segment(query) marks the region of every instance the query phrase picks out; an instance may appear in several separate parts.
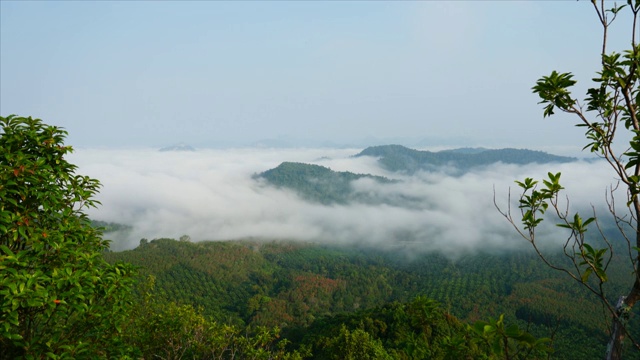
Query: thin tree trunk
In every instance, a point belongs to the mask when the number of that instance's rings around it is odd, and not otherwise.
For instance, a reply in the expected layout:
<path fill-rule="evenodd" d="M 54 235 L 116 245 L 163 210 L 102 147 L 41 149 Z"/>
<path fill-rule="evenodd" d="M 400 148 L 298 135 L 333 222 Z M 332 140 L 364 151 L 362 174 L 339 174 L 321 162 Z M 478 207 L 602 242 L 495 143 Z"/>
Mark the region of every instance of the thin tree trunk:
<path fill-rule="evenodd" d="M 622 357 L 622 346 L 624 339 L 625 335 L 624 324 L 621 323 L 623 319 L 619 316 L 618 316 L 613 318 L 612 328 L 611 332 L 611 336 L 607 345 L 607 349 L 606 353 L 605 360 L 620 360 Z M 619 315 L 621 314 L 625 306 L 624 299 L 625 301 L 626 296 L 620 296 L 617 303 L 615 311 Z"/>
<path fill-rule="evenodd" d="M 605 360 L 621 360 L 622 358 L 623 343 L 626 336 L 625 328 L 629 317 L 629 312 L 640 298 L 640 280 L 637 276 L 633 286 L 628 296 L 620 296 L 616 305 L 615 311 L 617 316 L 613 317 L 611 336 L 607 345 Z"/>

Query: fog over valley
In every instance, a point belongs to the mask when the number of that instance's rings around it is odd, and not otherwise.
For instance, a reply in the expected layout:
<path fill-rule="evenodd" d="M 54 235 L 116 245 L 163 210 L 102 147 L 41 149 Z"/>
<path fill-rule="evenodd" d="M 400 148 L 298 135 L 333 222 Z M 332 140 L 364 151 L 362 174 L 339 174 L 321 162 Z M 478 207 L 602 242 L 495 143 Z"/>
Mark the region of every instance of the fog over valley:
<path fill-rule="evenodd" d="M 321 243 L 351 243 L 416 251 L 441 251 L 451 256 L 471 251 L 492 251 L 521 248 L 527 245 L 493 206 L 493 190 L 495 185 L 497 202 L 506 209 L 510 187 L 513 202 L 518 191 L 514 181 L 526 177 L 543 178 L 548 171 L 563 173 L 562 181 L 570 196 L 572 209 L 589 209 L 590 201 L 597 200 L 596 206 L 603 207 L 606 188 L 615 180 L 597 162 L 577 161 L 567 163 L 531 164 L 523 166 L 499 163 L 477 168 L 458 176 L 451 176 L 445 167 L 438 171 L 418 172 L 411 175 L 387 171 L 380 166 L 377 158 L 368 156 L 352 157 L 363 149 L 203 149 L 196 151 L 176 151 L 160 152 L 154 149 L 109 150 L 105 149 L 80 149 L 70 156 L 70 161 L 79 165 L 78 173 L 99 179 L 103 186 L 97 198 L 103 204 L 97 209 L 91 209 L 89 214 L 92 219 L 130 225 L 130 231 L 110 233 L 106 237 L 114 240 L 111 247 L 114 251 L 137 247 L 141 238 L 151 239 L 164 237 L 177 238 L 186 234 L 194 241 L 252 238 L 309 241 Z M 349 202 L 345 204 L 323 204 L 307 200 L 290 190 L 275 187 L 255 175 L 276 167 L 286 161 L 321 165 L 332 170 L 381 176 L 397 181 L 382 184 L 366 177 L 351 182 L 353 193 L 370 195 L 389 202 L 377 203 Z M 511 209 L 518 210 L 515 201 Z"/>
<path fill-rule="evenodd" d="M 79 173 L 101 180 L 100 209 L 90 209 L 92 219 L 131 225 L 130 231 L 106 234 L 113 239 L 112 250 L 131 249 L 143 238 L 190 236 L 194 241 L 254 238 L 364 244 L 455 253 L 463 251 L 510 249 L 524 245 L 493 205 L 493 186 L 504 206 L 514 179 L 561 171 L 574 205 L 590 210 L 586 198 L 604 201 L 605 189 L 614 179 L 592 163 L 581 161 L 559 164 L 528 165 L 500 164 L 450 167 L 445 160 L 434 167 L 413 167 L 405 173 L 391 170 L 395 160 L 381 165 L 373 156 L 353 157 L 368 146 L 396 144 L 433 151 L 464 147 L 527 148 L 564 156 L 585 157 L 583 131 L 575 128 L 575 117 L 559 112 L 553 120 L 544 119 L 538 96 L 531 91 L 537 79 L 555 69 L 575 73 L 575 94 L 583 94 L 600 65 L 600 26 L 590 5 L 580 7 L 571 2 L 181 2 L 7 2 L 0 3 L 0 106 L 3 116 L 14 114 L 39 118 L 68 132 L 66 143 L 77 148 L 70 161 L 80 165 Z M 391 182 L 334 173 L 339 189 L 328 194 L 315 190 L 310 178 L 306 197 L 286 186 L 279 188 L 259 175 L 285 162 L 323 165 L 333 171 L 387 177 Z M 610 50 L 627 49 L 628 30 L 613 25 L 608 34 Z M 159 147 L 183 141 L 198 151 L 158 151 Z M 619 133 L 613 150 L 624 152 L 632 134 Z M 630 14 L 620 13 L 620 23 L 631 20 Z"/>

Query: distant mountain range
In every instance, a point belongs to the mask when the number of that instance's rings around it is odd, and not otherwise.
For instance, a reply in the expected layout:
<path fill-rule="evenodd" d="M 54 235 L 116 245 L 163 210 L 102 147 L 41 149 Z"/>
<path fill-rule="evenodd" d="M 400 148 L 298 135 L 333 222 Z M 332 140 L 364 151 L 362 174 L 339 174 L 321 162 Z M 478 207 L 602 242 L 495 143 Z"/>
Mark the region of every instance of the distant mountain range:
<path fill-rule="evenodd" d="M 501 149 L 465 148 L 435 152 L 414 150 L 400 145 L 385 145 L 379 146 L 367 147 L 355 157 L 367 156 L 378 157 L 380 165 L 387 170 L 397 172 L 413 173 L 417 171 L 432 171 L 444 167 L 448 167 L 458 174 L 463 173 L 472 168 L 489 165 L 500 162 L 509 164 L 552 163 L 563 163 L 576 161 L 576 158 L 553 155 L 540 151 L 521 149 Z"/>
<path fill-rule="evenodd" d="M 179 151 L 193 152 L 196 149 L 189 145 L 183 144 L 177 144 L 179 145 L 175 145 L 164 147 L 158 150 L 162 152 Z"/>
<path fill-rule="evenodd" d="M 291 162 L 283 162 L 277 167 L 255 175 L 255 179 L 263 179 L 271 186 L 292 190 L 305 199 L 327 205 L 336 204 L 347 204 L 352 202 L 372 204 L 384 204 L 405 207 L 420 207 L 423 199 L 409 197 L 405 195 L 384 196 L 374 191 L 357 190 L 353 185 L 355 180 L 369 179 L 379 185 L 398 183 L 400 181 L 367 174 L 358 174 L 350 172 L 337 172 L 323 166 L 311 164 Z M 445 168 L 448 175 L 460 175 L 470 169 L 500 162 L 515 164 L 566 162 L 577 161 L 573 158 L 553 155 L 539 151 L 512 149 L 493 150 L 481 148 L 464 148 L 435 152 L 415 150 L 398 145 L 368 147 L 354 157 L 369 156 L 378 157 L 380 165 L 388 171 L 411 174 L 417 171 L 432 171 Z"/>

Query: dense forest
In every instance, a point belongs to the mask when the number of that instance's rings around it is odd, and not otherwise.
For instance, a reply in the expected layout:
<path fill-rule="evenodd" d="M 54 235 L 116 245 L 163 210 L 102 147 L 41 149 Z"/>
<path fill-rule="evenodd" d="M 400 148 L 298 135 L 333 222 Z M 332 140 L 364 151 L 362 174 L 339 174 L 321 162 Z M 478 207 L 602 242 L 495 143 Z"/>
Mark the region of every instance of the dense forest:
<path fill-rule="evenodd" d="M 498 254 L 480 254 L 453 259 L 434 253 L 413 256 L 400 252 L 381 251 L 373 248 L 328 246 L 280 241 L 187 242 L 168 239 L 142 240 L 138 248 L 129 251 L 104 253 L 108 262 L 126 261 L 139 267 L 140 278 L 154 276 L 157 301 L 192 306 L 208 318 L 243 328 L 278 327 L 289 349 L 308 350 L 318 359 L 331 358 L 328 349 L 334 335 L 364 337 L 382 354 L 390 354 L 391 358 L 445 358 L 457 350 L 475 359 L 480 348 L 468 347 L 473 342 L 467 339 L 474 323 L 504 317 L 504 321 L 541 338 L 549 338 L 554 359 L 574 359 L 597 358 L 603 353 L 606 340 L 607 318 L 597 300 L 584 292 L 578 285 L 568 282 L 560 274 L 540 265 L 534 253 L 527 251 Z M 412 320 L 400 319 L 396 312 L 408 317 L 407 309 L 418 305 L 434 311 L 431 322 L 412 328 Z M 614 268 L 610 270 L 612 295 L 625 286 L 620 280 L 628 269 Z M 459 340 L 461 347 L 443 350 L 454 338 Z M 638 320 L 634 317 L 631 327 L 638 328 Z"/>

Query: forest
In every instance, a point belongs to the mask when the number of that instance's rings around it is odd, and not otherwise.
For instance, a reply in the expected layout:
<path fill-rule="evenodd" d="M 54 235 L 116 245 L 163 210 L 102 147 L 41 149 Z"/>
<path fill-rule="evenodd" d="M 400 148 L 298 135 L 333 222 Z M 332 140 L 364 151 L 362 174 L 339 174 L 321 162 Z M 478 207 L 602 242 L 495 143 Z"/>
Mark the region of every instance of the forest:
<path fill-rule="evenodd" d="M 243 327 L 278 327 L 289 349 L 310 349 L 313 358 L 331 358 L 324 344 L 341 331 L 358 332 L 394 358 L 453 358 L 454 351 L 469 351 L 466 356 L 476 358 L 471 348 L 450 348 L 451 352 L 443 350 L 446 342 L 456 337 L 466 346 L 471 342 L 462 340 L 473 323 L 504 317 L 504 321 L 528 332 L 538 338 L 548 338 L 553 359 L 575 359 L 596 358 L 603 353 L 606 341 L 607 319 L 596 298 L 585 296 L 578 285 L 567 283 L 561 274 L 540 266 L 533 252 L 494 254 L 489 253 L 452 259 L 433 253 L 415 257 L 401 251 L 383 251 L 365 247 L 346 247 L 279 241 L 254 240 L 194 243 L 169 239 L 144 240 L 135 250 L 104 253 L 108 262 L 124 261 L 138 266 L 141 279 L 152 276 L 155 280 L 157 302 L 174 302 L 201 310 L 205 317 Z M 411 321 L 399 319 L 390 314 L 418 304 L 436 311 L 429 329 L 386 330 L 410 325 Z M 620 268 L 611 271 L 614 294 L 625 286 L 623 280 L 628 269 Z M 408 337 L 415 337 L 413 345 L 433 353 L 409 353 Z M 634 315 L 633 329 L 638 328 L 638 320 Z"/>

